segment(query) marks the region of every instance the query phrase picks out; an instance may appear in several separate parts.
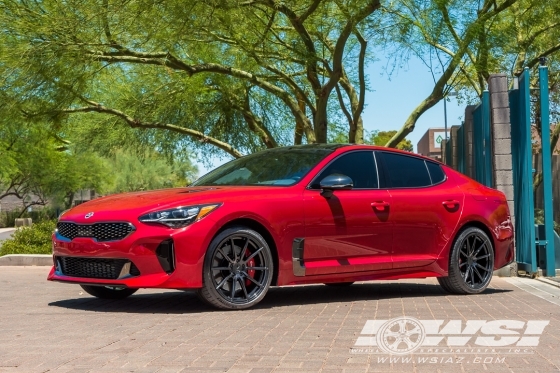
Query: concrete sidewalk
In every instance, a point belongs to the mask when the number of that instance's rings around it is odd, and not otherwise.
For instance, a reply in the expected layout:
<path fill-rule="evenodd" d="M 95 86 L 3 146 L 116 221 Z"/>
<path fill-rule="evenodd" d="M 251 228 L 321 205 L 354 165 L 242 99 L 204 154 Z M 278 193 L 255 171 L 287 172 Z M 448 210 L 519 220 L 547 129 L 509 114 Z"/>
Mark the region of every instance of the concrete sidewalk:
<path fill-rule="evenodd" d="M 191 292 L 178 291 L 142 290 L 123 301 L 98 300 L 88 295 L 77 285 L 46 282 L 48 267 L 0 267 L 0 372 L 328 372 L 491 372 L 550 373 L 560 371 L 560 289 L 534 280 L 495 278 L 486 293 L 469 296 L 452 296 L 444 294 L 434 279 L 369 282 L 338 288 L 320 285 L 273 288 L 257 307 L 244 311 L 218 311 L 205 305 Z M 485 327 L 480 333 L 497 334 L 496 339 L 518 337 L 525 332 L 518 328 L 531 320 L 549 320 L 541 335 L 534 327 L 530 332 L 534 347 L 515 347 L 509 352 L 503 348 L 497 353 L 485 352 L 470 339 L 466 346 L 478 347 L 478 351 L 408 355 L 406 362 L 402 356 L 372 353 L 357 353 L 353 350 L 368 320 L 387 320 L 404 316 L 425 320 L 462 323 L 462 328 L 447 326 L 440 334 L 459 333 L 455 340 L 459 340 L 467 334 L 466 321 L 507 323 L 514 328 Z"/>

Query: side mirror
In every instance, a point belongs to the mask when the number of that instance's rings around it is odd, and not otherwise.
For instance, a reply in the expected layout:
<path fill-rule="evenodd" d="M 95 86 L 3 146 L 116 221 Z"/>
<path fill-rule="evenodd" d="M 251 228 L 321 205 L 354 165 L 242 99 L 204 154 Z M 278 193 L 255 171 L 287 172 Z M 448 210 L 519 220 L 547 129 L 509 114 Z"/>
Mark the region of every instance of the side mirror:
<path fill-rule="evenodd" d="M 351 178 L 345 175 L 341 174 L 332 174 L 320 180 L 320 186 L 322 190 L 321 195 L 327 198 L 330 198 L 335 190 L 349 190 L 353 188 L 353 182 Z"/>

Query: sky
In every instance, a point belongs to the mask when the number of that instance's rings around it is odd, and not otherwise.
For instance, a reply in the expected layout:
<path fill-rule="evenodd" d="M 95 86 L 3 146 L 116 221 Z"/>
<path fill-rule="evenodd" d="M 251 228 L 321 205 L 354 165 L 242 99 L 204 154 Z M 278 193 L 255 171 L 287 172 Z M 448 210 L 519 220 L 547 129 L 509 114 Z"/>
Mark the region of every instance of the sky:
<path fill-rule="evenodd" d="M 428 96 L 432 89 L 434 84 L 431 72 L 419 59 L 412 58 L 408 61 L 408 65 L 393 73 L 389 79 L 383 68 L 386 62 L 383 56 L 379 56 L 379 61 L 371 63 L 367 69 L 370 87 L 366 94 L 365 102 L 366 106 L 363 113 L 364 129 L 368 131 L 379 130 L 384 131 L 400 129 L 408 116 L 417 105 Z M 430 127 L 444 127 L 444 113 L 443 102 L 440 102 L 422 115 L 419 119 L 413 132 L 406 137 L 413 143 L 415 151 L 418 141 Z M 464 116 L 465 104 L 458 105 L 455 97 L 451 97 L 447 103 L 447 116 L 449 129 L 452 125 L 460 125 Z M 221 159 L 213 158 L 211 167 L 206 167 L 202 164 L 198 164 L 200 177 L 210 170 L 230 160 L 229 156 Z"/>

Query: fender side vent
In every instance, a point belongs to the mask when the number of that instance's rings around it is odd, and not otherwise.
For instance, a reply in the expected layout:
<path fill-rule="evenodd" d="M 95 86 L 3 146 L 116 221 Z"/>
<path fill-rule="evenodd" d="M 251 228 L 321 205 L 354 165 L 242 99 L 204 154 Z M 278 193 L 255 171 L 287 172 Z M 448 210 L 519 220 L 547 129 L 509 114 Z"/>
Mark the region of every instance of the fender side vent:
<path fill-rule="evenodd" d="M 162 241 L 156 250 L 156 254 L 159 262 L 163 270 L 167 273 L 172 273 L 175 269 L 175 260 L 174 245 L 173 240 L 169 239 L 169 240 Z"/>

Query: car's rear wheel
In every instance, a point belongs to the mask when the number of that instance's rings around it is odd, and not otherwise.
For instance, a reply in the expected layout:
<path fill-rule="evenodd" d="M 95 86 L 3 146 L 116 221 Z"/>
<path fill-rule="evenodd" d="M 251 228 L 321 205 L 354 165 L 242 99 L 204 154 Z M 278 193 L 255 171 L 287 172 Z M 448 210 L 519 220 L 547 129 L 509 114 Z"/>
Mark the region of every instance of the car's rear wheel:
<path fill-rule="evenodd" d="M 269 289 L 273 272 L 273 258 L 268 244 L 264 238 L 257 232 L 248 228 L 239 226 L 226 229 L 215 237 L 210 244 L 204 263 L 203 286 L 198 292 L 200 297 L 208 303 L 218 308 L 231 310 L 236 309 L 245 309 L 255 305 L 263 299 Z"/>
<path fill-rule="evenodd" d="M 93 296 L 104 299 L 123 299 L 135 293 L 139 289 L 133 288 L 120 287 L 106 286 L 100 286 L 80 285 L 84 291 Z"/>
<path fill-rule="evenodd" d="M 457 238 L 450 253 L 448 277 L 439 277 L 438 281 L 445 291 L 455 294 L 475 294 L 483 292 L 487 287 L 491 280 L 493 274 L 494 260 L 494 251 L 490 240 L 486 233 L 480 229 L 475 227 L 469 227 L 460 232 Z"/>

